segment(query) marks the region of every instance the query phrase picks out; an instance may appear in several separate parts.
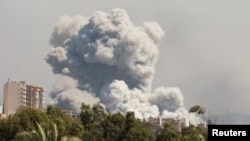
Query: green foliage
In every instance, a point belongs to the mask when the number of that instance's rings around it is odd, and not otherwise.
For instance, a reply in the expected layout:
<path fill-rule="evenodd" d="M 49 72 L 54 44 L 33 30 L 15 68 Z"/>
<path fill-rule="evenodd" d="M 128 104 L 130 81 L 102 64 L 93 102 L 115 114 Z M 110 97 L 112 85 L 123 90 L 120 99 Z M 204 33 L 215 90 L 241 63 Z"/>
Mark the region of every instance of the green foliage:
<path fill-rule="evenodd" d="M 103 128 L 101 125 L 102 121 L 103 122 L 107 115 L 104 108 L 98 103 L 94 105 L 93 106 L 91 109 L 89 105 L 85 105 L 84 102 L 81 107 L 80 119 L 84 127 L 85 133 L 84 131 L 83 139 L 88 141 L 91 140 L 95 141 L 98 140 L 104 140 L 103 137 Z"/>
<path fill-rule="evenodd" d="M 30 131 L 31 132 L 24 131 L 17 133 L 16 137 L 15 138 L 16 141 L 57 141 L 57 137 L 53 138 L 50 137 L 52 136 L 51 133 L 53 132 L 47 132 L 42 128 L 40 124 L 36 122 L 36 130 Z M 48 134 L 49 133 L 51 134 Z"/>
<path fill-rule="evenodd" d="M 205 108 L 204 108 L 199 105 L 195 105 L 191 107 L 189 111 L 189 113 L 194 112 L 192 113 L 204 114 L 205 112 Z"/>
<path fill-rule="evenodd" d="M 81 125 L 79 121 L 76 119 L 71 118 L 66 112 L 66 111 L 61 109 L 61 108 L 57 106 L 53 106 L 49 105 L 47 108 L 46 113 L 50 120 L 52 122 L 56 124 L 58 131 L 58 138 L 60 139 L 64 136 L 77 136 L 82 137 L 83 135 L 83 125 Z"/>
<path fill-rule="evenodd" d="M 126 127 L 123 133 L 123 135 L 121 139 L 125 141 L 135 141 L 133 140 L 142 141 L 148 141 L 153 140 L 153 133 L 151 132 L 151 128 L 148 123 L 147 123 L 135 118 L 135 116 L 133 112 L 128 112 L 126 115 Z"/>
<path fill-rule="evenodd" d="M 122 134 L 126 124 L 125 122 L 125 118 L 122 114 L 118 113 L 114 113 L 116 114 L 111 114 L 107 115 L 106 119 L 101 123 L 103 128 L 103 134 L 104 140 L 115 141 L 120 140 Z"/>
<path fill-rule="evenodd" d="M 19 125 L 19 130 L 24 131 L 31 131 L 35 129 L 36 127 L 36 122 L 40 123 L 43 127 L 48 128 L 47 124 L 49 121 L 49 119 L 45 113 L 41 111 L 37 110 L 33 108 L 27 107 L 20 107 L 13 116 L 13 119 L 11 119 L 18 122 L 15 124 Z"/>
<path fill-rule="evenodd" d="M 164 126 L 157 131 L 152 130 L 152 125 L 148 122 L 136 118 L 133 112 L 128 112 L 125 116 L 120 113 L 107 114 L 101 104 L 97 103 L 91 107 L 83 103 L 81 107 L 81 112 L 79 118 L 75 119 L 69 116 L 66 111 L 56 106 L 48 106 L 46 112 L 39 111 L 28 107 L 19 108 L 15 114 L 9 116 L 5 119 L 0 119 L 0 141 L 74 141 L 135 141 L 154 141 L 152 140 L 161 141 L 207 141 L 207 129 L 205 128 L 192 126 L 184 128 L 181 132 L 175 130 L 170 122 L 165 123 Z M 202 108 L 196 104 L 190 110 L 190 112 L 202 113 L 204 112 L 199 112 Z"/>
<path fill-rule="evenodd" d="M 7 119 L 0 119 L 0 140 L 6 141 L 9 140 L 13 139 L 15 136 L 15 134 L 19 132 L 19 128 L 20 128 L 18 124 L 20 119 L 18 118 L 19 119 L 15 118 L 12 118 L 14 117 L 10 115 Z"/>
<path fill-rule="evenodd" d="M 64 136 L 61 140 L 62 141 L 83 141 L 78 137 L 68 137 Z"/>
<path fill-rule="evenodd" d="M 158 135 L 157 136 L 156 141 L 180 141 L 181 137 L 181 133 L 177 131 L 173 128 L 173 126 L 170 122 L 166 122 L 164 125 L 164 127 L 158 131 Z"/>
<path fill-rule="evenodd" d="M 191 126 L 190 127 L 184 128 L 182 131 L 182 137 L 181 141 L 207 141 L 207 129 L 199 127 Z"/>
<path fill-rule="evenodd" d="M 36 122 L 38 122 L 43 126 L 46 128 L 48 128 L 47 124 L 49 120 L 49 119 L 45 113 L 29 107 L 19 107 L 21 108 L 17 109 L 16 113 L 13 115 L 8 116 L 7 119 L 2 119 L 1 122 L 2 122 L 0 126 L 0 139 L 5 140 L 10 140 L 14 139 L 17 133 L 25 131 L 29 132 L 36 129 Z"/>
<path fill-rule="evenodd" d="M 16 136 L 15 140 L 13 141 L 58 141 L 57 134 L 58 136 L 57 132 L 57 128 L 56 124 L 53 124 L 52 132 L 49 130 L 45 131 L 38 122 L 37 124 L 36 122 L 37 127 L 36 130 L 31 131 L 33 132 L 22 131 L 24 132 L 19 132 Z M 76 137 L 71 137 L 63 136 L 61 140 L 62 141 L 81 141 L 80 138 Z"/>
<path fill-rule="evenodd" d="M 33 141 L 38 140 L 39 140 L 37 137 L 36 133 L 32 132 L 23 131 L 18 133 L 17 134 L 15 138 L 16 141 L 30 141 L 35 140 Z"/>
<path fill-rule="evenodd" d="M 37 131 L 35 132 L 37 136 L 42 140 L 40 141 L 46 141 L 47 139 L 44 129 L 41 127 L 41 125 L 36 122 L 37 127 Z M 48 136 L 48 135 L 47 134 L 47 136 Z"/>

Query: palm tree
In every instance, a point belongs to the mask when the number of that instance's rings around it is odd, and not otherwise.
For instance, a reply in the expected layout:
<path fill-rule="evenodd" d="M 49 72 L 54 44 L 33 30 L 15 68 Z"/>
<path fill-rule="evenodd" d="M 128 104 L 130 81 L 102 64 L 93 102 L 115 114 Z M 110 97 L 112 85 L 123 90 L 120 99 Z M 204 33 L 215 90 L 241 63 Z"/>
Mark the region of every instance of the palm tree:
<path fill-rule="evenodd" d="M 57 141 L 58 133 L 56 124 L 52 123 L 52 131 L 48 130 L 47 131 L 47 132 L 42 128 L 40 124 L 36 122 L 36 130 L 32 130 L 31 132 L 24 131 L 17 134 L 16 136 L 16 140 L 21 141 L 32 141 L 30 140 L 35 141 Z"/>
<path fill-rule="evenodd" d="M 57 125 L 55 123 L 51 123 L 52 125 L 52 130 L 48 130 L 46 131 L 42 128 L 40 124 L 36 122 L 36 130 L 34 130 L 30 132 L 24 131 L 17 134 L 15 140 L 18 141 L 57 141 L 58 139 L 58 134 Z M 63 136 L 65 137 L 62 137 L 61 141 L 82 141 L 77 137 L 69 137 Z"/>
<path fill-rule="evenodd" d="M 61 140 L 62 141 L 81 141 L 81 139 L 77 137 L 68 137 L 64 136 Z"/>

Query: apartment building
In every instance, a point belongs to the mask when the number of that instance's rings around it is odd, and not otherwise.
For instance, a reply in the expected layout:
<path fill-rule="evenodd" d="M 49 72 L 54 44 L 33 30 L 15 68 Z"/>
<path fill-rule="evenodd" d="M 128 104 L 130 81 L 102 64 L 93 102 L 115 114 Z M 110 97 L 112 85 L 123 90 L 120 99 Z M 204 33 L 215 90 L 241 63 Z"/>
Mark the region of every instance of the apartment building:
<path fill-rule="evenodd" d="M 25 81 L 21 81 L 17 82 L 18 81 L 12 81 L 8 80 L 8 82 L 4 84 L 4 94 L 3 109 L 3 113 L 7 115 L 14 114 L 19 107 L 24 106 L 29 106 L 36 109 L 43 110 L 44 102 L 44 90 L 42 87 L 25 84 L 27 83 Z"/>
<path fill-rule="evenodd" d="M 26 105 L 34 108 L 42 110 L 44 107 L 44 89 L 42 87 L 30 85 L 26 85 Z"/>
<path fill-rule="evenodd" d="M 155 132 L 159 129 L 163 127 L 166 122 L 171 123 L 172 127 L 177 131 L 181 132 L 181 130 L 185 127 L 189 127 L 189 121 L 187 119 L 183 118 L 175 117 L 177 118 L 163 118 L 159 116 L 157 117 L 151 117 L 150 116 L 149 121 L 152 125 L 152 130 Z"/>

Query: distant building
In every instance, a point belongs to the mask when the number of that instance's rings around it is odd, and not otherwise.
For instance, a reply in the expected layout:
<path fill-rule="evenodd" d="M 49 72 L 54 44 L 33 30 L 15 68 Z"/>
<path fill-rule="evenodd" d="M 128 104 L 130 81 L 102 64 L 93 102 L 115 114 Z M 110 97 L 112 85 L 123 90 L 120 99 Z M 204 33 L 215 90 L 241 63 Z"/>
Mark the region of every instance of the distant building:
<path fill-rule="evenodd" d="M 19 82 L 15 81 L 11 81 L 7 80 L 9 81 L 4 85 L 4 90 L 3 113 L 7 115 L 14 114 L 19 107 L 24 106 L 29 106 L 36 109 L 43 110 L 44 102 L 44 89 L 41 87 L 30 85 L 26 84 L 25 81 L 21 81 Z"/>
<path fill-rule="evenodd" d="M 161 120 L 162 120 L 160 116 L 156 117 L 158 118 L 149 117 L 148 121 L 151 123 L 152 127 L 152 129 L 151 129 L 154 133 L 163 126 L 161 124 Z"/>
<path fill-rule="evenodd" d="M 26 85 L 26 105 L 37 109 L 43 110 L 45 105 L 44 104 L 44 89 L 42 87 L 30 85 Z"/>
<path fill-rule="evenodd" d="M 6 115 L 4 114 L 0 114 L 0 119 L 5 119 L 6 117 Z"/>
<path fill-rule="evenodd" d="M 0 119 L 3 119 L 7 117 L 5 116 L 7 115 L 3 114 L 3 107 L 1 102 L 0 105 L 1 103 L 0 108 Z"/>
<path fill-rule="evenodd" d="M 176 117 L 178 118 L 168 118 L 162 119 L 162 125 L 164 125 L 164 123 L 168 122 L 172 124 L 173 128 L 178 131 L 181 132 L 183 128 L 188 127 L 189 127 L 189 120 L 185 118 L 180 118 Z"/>
<path fill-rule="evenodd" d="M 0 105 L 0 114 L 4 113 L 3 112 L 3 107 L 4 106 Z M 0 102 L 0 104 L 1 104 L 1 103 Z"/>
<path fill-rule="evenodd" d="M 166 122 L 172 123 L 171 124 L 175 130 L 182 132 L 180 131 L 185 127 L 189 127 L 189 123 L 188 119 L 182 118 L 162 118 L 159 116 L 155 118 L 151 117 L 149 118 L 149 122 L 152 124 L 153 128 L 152 130 L 155 131 L 159 130 L 158 129 L 163 127 Z"/>
<path fill-rule="evenodd" d="M 69 115 L 72 119 L 73 118 L 77 119 L 80 118 L 80 113 L 73 112 L 72 110 L 65 110 L 64 108 L 64 110 L 68 116 Z"/>

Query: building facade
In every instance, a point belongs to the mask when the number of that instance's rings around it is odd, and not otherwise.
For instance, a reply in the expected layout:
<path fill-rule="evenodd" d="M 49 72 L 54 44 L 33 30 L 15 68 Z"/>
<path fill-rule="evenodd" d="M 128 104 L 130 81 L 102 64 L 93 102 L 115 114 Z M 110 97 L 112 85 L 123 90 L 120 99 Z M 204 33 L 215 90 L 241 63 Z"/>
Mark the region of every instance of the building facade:
<path fill-rule="evenodd" d="M 41 87 L 29 85 L 24 81 L 16 82 L 18 81 L 11 81 L 7 80 L 9 81 L 4 85 L 4 94 L 3 109 L 3 113 L 7 115 L 14 114 L 19 107 L 24 106 L 29 106 L 36 109 L 43 110 L 44 104 L 44 89 Z"/>
<path fill-rule="evenodd" d="M 26 97 L 27 95 L 26 101 L 26 105 L 34 108 L 42 110 L 44 107 L 44 89 L 42 87 L 30 85 L 27 85 L 26 88 Z"/>
<path fill-rule="evenodd" d="M 173 128 L 177 131 L 181 132 L 183 128 L 188 127 L 189 127 L 189 120 L 185 118 L 180 118 L 176 117 L 178 118 L 166 118 L 162 119 L 161 124 L 163 125 L 167 122 L 172 124 Z"/>
<path fill-rule="evenodd" d="M 149 122 L 151 123 L 153 128 L 152 129 L 155 133 L 158 129 L 163 128 L 164 124 L 168 122 L 169 123 L 171 123 L 172 127 L 177 131 L 181 132 L 182 129 L 186 127 L 189 127 L 189 120 L 184 118 L 177 118 L 179 117 L 173 118 L 163 118 L 159 116 L 154 118 L 152 117 L 149 118 Z"/>

